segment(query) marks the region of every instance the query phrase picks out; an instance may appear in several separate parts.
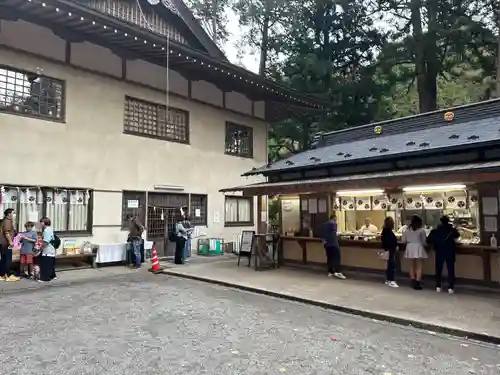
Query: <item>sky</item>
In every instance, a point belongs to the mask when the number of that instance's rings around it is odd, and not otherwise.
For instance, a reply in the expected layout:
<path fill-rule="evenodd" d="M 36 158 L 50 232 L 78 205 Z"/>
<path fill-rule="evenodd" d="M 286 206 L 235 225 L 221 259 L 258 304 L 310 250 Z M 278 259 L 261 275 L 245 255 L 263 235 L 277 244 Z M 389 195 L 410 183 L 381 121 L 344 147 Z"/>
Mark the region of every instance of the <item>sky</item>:
<path fill-rule="evenodd" d="M 230 34 L 229 39 L 223 49 L 228 59 L 234 64 L 241 65 L 247 69 L 256 73 L 258 73 L 259 64 L 257 55 L 253 55 L 247 50 L 239 60 L 238 55 L 238 49 L 236 46 L 240 41 L 245 32 L 244 28 L 241 28 L 238 23 L 238 18 L 232 10 L 228 10 L 226 13 L 227 15 L 228 23 L 227 27 Z"/>

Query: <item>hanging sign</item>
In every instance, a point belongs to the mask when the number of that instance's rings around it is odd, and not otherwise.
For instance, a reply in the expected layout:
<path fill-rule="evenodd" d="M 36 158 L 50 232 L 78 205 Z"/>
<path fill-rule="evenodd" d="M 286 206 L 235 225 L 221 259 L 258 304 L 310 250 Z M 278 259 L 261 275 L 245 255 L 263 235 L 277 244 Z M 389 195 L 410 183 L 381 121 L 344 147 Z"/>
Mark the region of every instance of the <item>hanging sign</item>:
<path fill-rule="evenodd" d="M 127 208 L 130 208 L 135 209 L 139 208 L 139 201 L 137 200 L 127 200 Z"/>

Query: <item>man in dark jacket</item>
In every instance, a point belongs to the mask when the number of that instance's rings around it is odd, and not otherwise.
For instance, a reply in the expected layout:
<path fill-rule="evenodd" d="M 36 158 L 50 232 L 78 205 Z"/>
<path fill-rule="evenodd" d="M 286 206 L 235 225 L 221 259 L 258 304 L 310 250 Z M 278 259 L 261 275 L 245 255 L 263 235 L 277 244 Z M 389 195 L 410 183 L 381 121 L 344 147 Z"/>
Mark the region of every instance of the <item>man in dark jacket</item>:
<path fill-rule="evenodd" d="M 337 233 L 336 213 L 332 213 L 330 216 L 328 221 L 324 223 L 323 228 L 323 241 L 327 259 L 328 271 L 328 277 L 335 277 L 341 279 L 347 279 L 340 271 L 341 263 L 341 256 L 339 243 Z"/>
<path fill-rule="evenodd" d="M 448 274 L 448 293 L 454 294 L 455 276 L 456 244 L 456 240 L 460 237 L 460 235 L 456 228 L 451 224 L 449 219 L 446 215 L 440 218 L 441 224 L 431 231 L 427 240 L 429 245 L 433 247 L 435 251 L 435 263 L 436 291 L 441 293 L 441 286 L 442 270 L 445 262 L 446 263 Z"/>

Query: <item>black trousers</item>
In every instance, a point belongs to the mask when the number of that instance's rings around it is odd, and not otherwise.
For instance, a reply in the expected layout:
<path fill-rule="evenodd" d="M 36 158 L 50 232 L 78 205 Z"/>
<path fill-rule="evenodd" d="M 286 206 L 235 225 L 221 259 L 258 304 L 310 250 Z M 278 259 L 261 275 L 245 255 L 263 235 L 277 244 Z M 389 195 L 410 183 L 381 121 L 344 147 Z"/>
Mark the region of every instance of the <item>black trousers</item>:
<path fill-rule="evenodd" d="M 55 257 L 44 256 L 40 256 L 40 280 L 44 281 L 48 281 L 52 280 L 55 276 Z"/>
<path fill-rule="evenodd" d="M 441 287 L 442 273 L 443 267 L 446 262 L 448 277 L 448 288 L 453 289 L 455 284 L 455 253 L 445 253 L 436 251 L 435 260 L 435 264 L 436 270 L 435 268 L 436 287 Z"/>
<path fill-rule="evenodd" d="M 395 260 L 396 253 L 396 249 L 389 249 L 389 257 L 387 261 L 386 276 L 386 281 L 395 281 L 395 277 L 396 259 Z"/>
<path fill-rule="evenodd" d="M 324 246 L 326 254 L 328 270 L 328 273 L 336 273 L 341 272 L 341 257 L 340 248 L 337 246 L 333 246 L 327 245 L 325 244 Z"/>
<path fill-rule="evenodd" d="M 183 256 L 186 240 L 186 239 L 182 237 L 178 237 L 176 240 L 175 245 L 176 243 L 174 260 L 175 264 L 183 264 Z"/>

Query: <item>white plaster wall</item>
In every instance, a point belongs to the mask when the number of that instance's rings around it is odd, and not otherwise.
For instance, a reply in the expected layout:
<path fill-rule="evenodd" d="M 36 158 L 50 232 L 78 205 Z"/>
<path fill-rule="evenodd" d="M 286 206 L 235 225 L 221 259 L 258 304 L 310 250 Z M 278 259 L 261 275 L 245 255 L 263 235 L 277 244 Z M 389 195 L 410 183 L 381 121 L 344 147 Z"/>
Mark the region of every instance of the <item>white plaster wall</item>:
<path fill-rule="evenodd" d="M 112 75 L 120 78 L 122 74 L 122 63 L 121 58 L 114 54 L 108 49 L 97 45 L 86 42 L 81 43 L 71 43 L 71 64 L 81 67 L 93 70 Z"/>
<path fill-rule="evenodd" d="M 10 21 L 0 20 L 0 44 L 4 44 L 22 50 L 27 51 L 61 61 L 65 61 L 65 50 L 66 42 L 55 34 L 49 29 L 23 21 Z"/>
<path fill-rule="evenodd" d="M 229 241 L 244 228 L 224 228 L 224 198 L 219 189 L 257 181 L 257 179 L 243 179 L 240 174 L 266 162 L 266 127 L 264 122 L 170 95 L 170 105 L 189 111 L 191 144 L 187 145 L 127 135 L 122 134 L 124 111 L 124 99 L 126 95 L 164 104 L 166 100 L 164 93 L 53 63 L 24 54 L 0 49 L 0 64 L 31 71 L 41 66 L 45 75 L 64 80 L 66 84 L 66 118 L 64 123 L 60 123 L 1 113 L 0 118 L 2 144 L 11 145 L 8 152 L 4 153 L 0 170 L 0 183 L 18 185 L 37 185 L 90 188 L 109 192 L 95 191 L 93 241 L 99 243 L 111 243 L 124 240 L 124 236 L 118 225 L 121 220 L 121 190 L 151 190 L 156 184 L 185 185 L 185 192 L 208 194 L 208 223 L 207 236 L 222 236 Z M 225 121 L 231 121 L 250 126 L 254 129 L 254 160 L 224 155 Z M 213 223 L 214 212 L 220 212 L 221 223 Z"/>
<path fill-rule="evenodd" d="M 226 92 L 226 108 L 231 109 L 237 111 L 241 113 L 250 114 L 252 113 L 252 102 L 247 97 L 240 93 L 236 92 Z"/>

